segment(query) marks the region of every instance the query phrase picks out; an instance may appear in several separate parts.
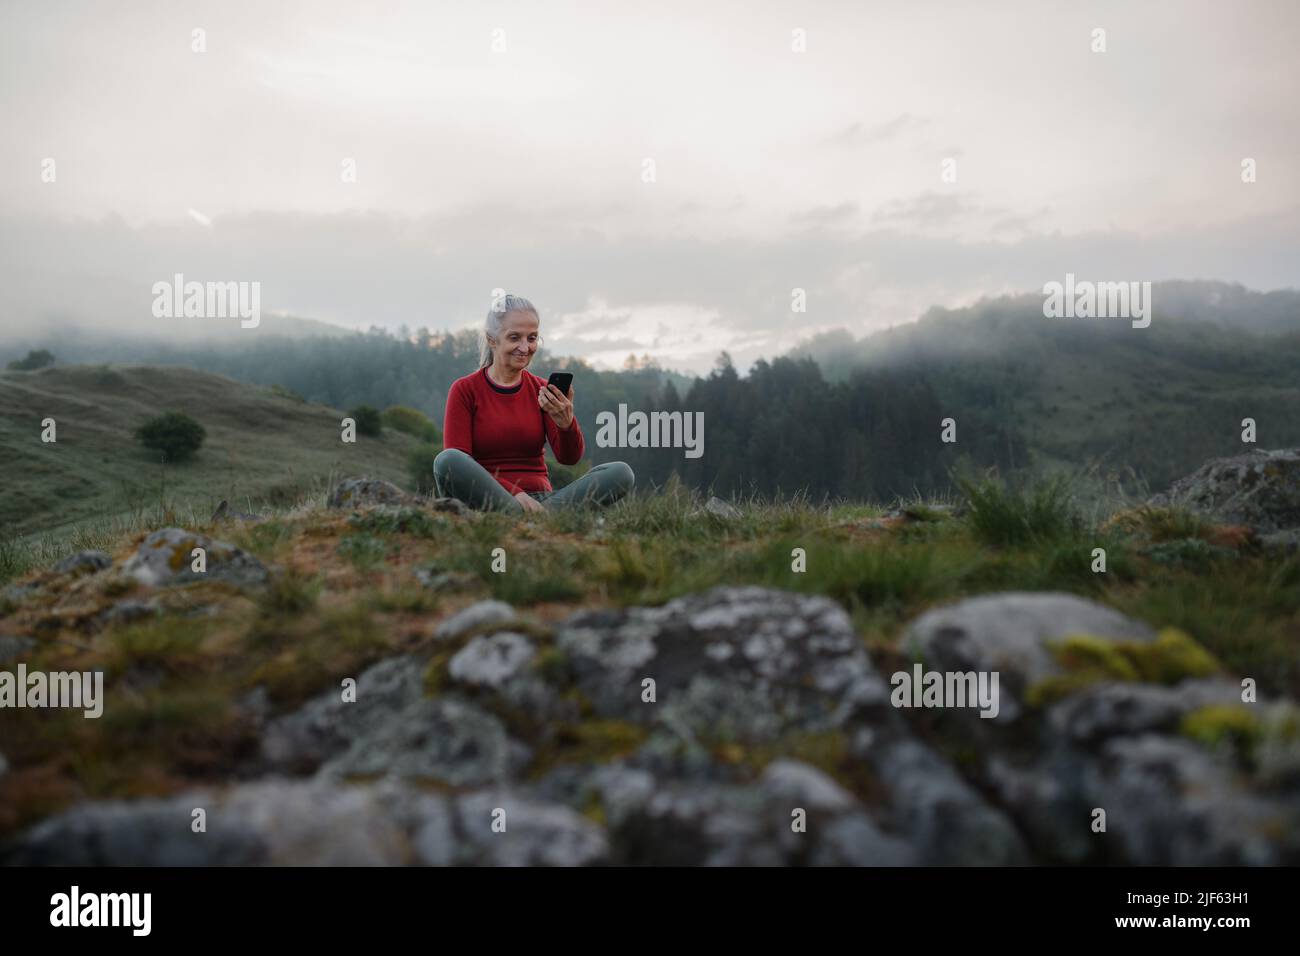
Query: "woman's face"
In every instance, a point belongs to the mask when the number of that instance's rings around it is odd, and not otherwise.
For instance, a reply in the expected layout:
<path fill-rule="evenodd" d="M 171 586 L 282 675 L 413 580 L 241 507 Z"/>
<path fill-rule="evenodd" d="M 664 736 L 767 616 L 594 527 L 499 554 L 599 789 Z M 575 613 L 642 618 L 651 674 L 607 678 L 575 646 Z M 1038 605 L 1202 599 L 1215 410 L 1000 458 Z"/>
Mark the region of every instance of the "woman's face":
<path fill-rule="evenodd" d="M 539 345 L 539 321 L 537 315 L 527 311 L 512 311 L 505 314 L 502 331 L 493 349 L 496 362 L 499 366 L 515 370 L 522 370 L 528 366 Z"/>

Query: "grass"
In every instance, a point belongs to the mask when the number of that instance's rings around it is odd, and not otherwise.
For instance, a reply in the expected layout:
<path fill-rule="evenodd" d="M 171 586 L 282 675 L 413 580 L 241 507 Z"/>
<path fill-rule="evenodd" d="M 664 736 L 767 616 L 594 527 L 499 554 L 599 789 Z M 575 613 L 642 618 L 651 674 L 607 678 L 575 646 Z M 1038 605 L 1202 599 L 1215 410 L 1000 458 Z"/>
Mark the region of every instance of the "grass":
<path fill-rule="evenodd" d="M 987 478 L 978 481 L 968 477 L 957 477 L 956 482 L 967 500 L 971 529 L 979 541 L 997 547 L 1003 547 L 1062 540 L 1078 536 L 1083 529 L 1082 520 L 1073 507 L 1068 480 L 1058 476 L 1026 485 L 1014 485 Z"/>
<path fill-rule="evenodd" d="M 225 779 L 256 742 L 236 702 L 260 686 L 280 713 L 392 654 L 420 651 L 433 655 L 432 674 L 441 675 L 452 650 L 433 637 L 440 619 L 478 598 L 497 597 L 522 609 L 538 629 L 584 608 L 657 603 L 719 585 L 760 585 L 828 596 L 848 610 L 865 646 L 886 663 L 898 654 L 906 624 L 935 604 L 1003 590 L 1061 590 L 1086 596 L 1150 623 L 1168 635 L 1150 660 L 1138 649 L 1121 649 L 1121 659 L 1099 658 L 1085 640 L 1063 648 L 1077 681 L 1131 673 L 1156 679 L 1212 669 L 1257 680 L 1263 694 L 1300 692 L 1300 560 L 1209 544 L 1214 529 L 1176 514 L 1137 509 L 1099 523 L 1078 514 L 1070 488 L 1059 481 L 1013 487 L 987 479 L 965 485 L 965 502 L 902 501 L 897 509 L 851 503 L 737 500 L 740 517 L 724 521 L 702 511 L 706 497 L 672 485 L 659 494 L 638 494 L 603 512 L 454 516 L 411 507 L 349 512 L 324 509 L 324 492 L 269 510 L 263 522 L 208 527 L 201 516 L 191 527 L 246 548 L 275 569 L 269 585 L 252 593 L 201 585 L 166 591 L 169 610 L 160 617 L 84 634 L 58 614 L 62 606 L 107 605 L 127 591 L 115 577 L 45 578 L 37 595 L 0 605 L 5 630 L 32 635 L 38 646 L 27 658 L 29 668 L 106 670 L 107 722 L 18 713 L 10 725 L 20 743 L 5 746 L 13 767 L 0 783 L 0 833 L 83 797 L 169 791 L 185 783 Z M 538 773 L 550 762 L 609 758 L 637 745 L 639 730 L 580 721 L 549 739 L 535 739 Z M 73 529 L 70 540 L 109 551 L 119 563 L 157 522 L 186 516 L 146 510 Z M 67 550 L 12 537 L 0 545 L 0 562 L 21 574 L 46 568 Z M 820 742 L 820 760 L 858 793 L 869 790 L 831 740 Z M 461 575 L 458 587 L 433 592 L 414 573 L 430 568 Z M 729 760 L 754 768 L 781 754 L 730 744 Z M 539 645 L 538 671 L 563 675 L 564 663 L 544 636 Z M 1186 730 L 1199 740 L 1239 734 L 1234 725 L 1221 729 L 1209 716 Z M 1096 548 L 1106 550 L 1106 573 L 1092 571 Z M 499 547 L 507 570 L 492 570 Z M 444 692 L 446 681 L 434 679 L 429 691 Z"/>

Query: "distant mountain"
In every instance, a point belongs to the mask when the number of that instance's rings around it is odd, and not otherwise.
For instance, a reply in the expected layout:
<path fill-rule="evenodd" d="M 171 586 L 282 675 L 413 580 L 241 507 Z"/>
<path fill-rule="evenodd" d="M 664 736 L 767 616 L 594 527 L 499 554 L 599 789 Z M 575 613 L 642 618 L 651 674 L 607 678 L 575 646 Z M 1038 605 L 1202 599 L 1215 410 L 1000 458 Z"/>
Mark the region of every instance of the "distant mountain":
<path fill-rule="evenodd" d="M 1300 293 L 1289 290 L 1264 294 L 1220 282 L 1182 281 L 1155 283 L 1151 326 L 1137 329 L 1126 319 L 1044 318 L 1041 293 L 988 299 L 964 309 L 931 308 L 918 322 L 857 339 L 843 330 L 829 331 L 794 348 L 792 357 L 812 357 L 830 380 L 846 380 L 857 370 L 906 370 L 929 381 L 958 422 L 963 409 L 982 408 L 1024 436 L 1036 462 L 1080 466 L 1099 461 L 1119 472 L 1131 467 L 1141 482 L 1160 488 L 1207 458 L 1241 452 L 1242 419 L 1255 419 L 1259 447 L 1280 447 L 1300 444 Z"/>

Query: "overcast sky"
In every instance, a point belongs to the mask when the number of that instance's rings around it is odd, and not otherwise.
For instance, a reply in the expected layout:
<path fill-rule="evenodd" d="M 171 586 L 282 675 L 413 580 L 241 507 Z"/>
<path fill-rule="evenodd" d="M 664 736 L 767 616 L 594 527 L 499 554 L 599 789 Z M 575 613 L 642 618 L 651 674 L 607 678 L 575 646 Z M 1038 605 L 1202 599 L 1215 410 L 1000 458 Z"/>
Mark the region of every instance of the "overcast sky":
<path fill-rule="evenodd" d="M 179 272 L 197 281 L 260 281 L 263 308 L 353 326 L 456 328 L 480 322 L 498 286 L 534 299 L 550 349 L 616 366 L 629 351 L 656 354 L 665 365 L 702 372 L 727 348 L 741 365 L 839 325 L 860 333 L 914 319 L 931 304 L 953 306 L 1075 275 L 1107 281 L 1216 277 L 1263 289 L 1300 286 L 1300 2 L 928 2 L 384 3 L 163 2 L 0 3 L 0 332 L 71 316 L 110 329 L 169 329 L 151 315 L 152 284 Z M 793 288 L 807 289 L 807 313 L 791 313 Z M 1257 182 L 1242 183 L 1241 161 L 1256 160 Z M 956 160 L 956 183 L 940 179 L 946 158 Z M 1105 53 L 1092 52 L 1094 28 L 1105 29 Z M 806 31 L 806 53 L 792 50 L 793 30 Z M 193 52 L 193 30 L 205 31 L 206 52 Z M 43 161 L 53 158 L 56 181 L 42 182 Z M 356 182 L 340 173 L 354 159 Z"/>

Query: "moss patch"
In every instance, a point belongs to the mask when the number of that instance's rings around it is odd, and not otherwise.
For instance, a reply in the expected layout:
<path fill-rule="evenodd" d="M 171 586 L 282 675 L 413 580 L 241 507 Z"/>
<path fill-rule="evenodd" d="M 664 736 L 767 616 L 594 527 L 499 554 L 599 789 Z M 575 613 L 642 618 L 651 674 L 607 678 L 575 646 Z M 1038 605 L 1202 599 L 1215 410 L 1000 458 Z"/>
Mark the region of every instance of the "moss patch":
<path fill-rule="evenodd" d="M 1262 733 L 1261 723 L 1256 714 L 1243 706 L 1227 705 L 1214 705 L 1201 708 L 1184 716 L 1180 726 L 1180 733 L 1208 747 L 1216 748 L 1227 744 L 1238 750 L 1251 750 L 1260 738 Z"/>
<path fill-rule="evenodd" d="M 1155 683 L 1169 685 L 1188 678 L 1211 676 L 1222 671 L 1219 662 L 1186 633 L 1175 628 L 1165 628 L 1152 642 L 1132 641 L 1117 641 L 1095 635 L 1077 634 L 1047 644 L 1064 672 L 1033 685 L 1026 691 L 1026 702 L 1032 707 L 1044 706 L 1096 683 L 1110 681 Z"/>

